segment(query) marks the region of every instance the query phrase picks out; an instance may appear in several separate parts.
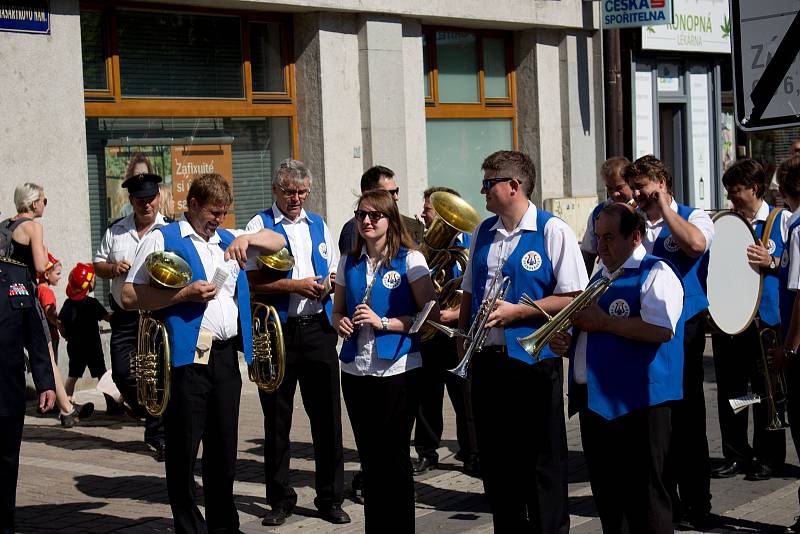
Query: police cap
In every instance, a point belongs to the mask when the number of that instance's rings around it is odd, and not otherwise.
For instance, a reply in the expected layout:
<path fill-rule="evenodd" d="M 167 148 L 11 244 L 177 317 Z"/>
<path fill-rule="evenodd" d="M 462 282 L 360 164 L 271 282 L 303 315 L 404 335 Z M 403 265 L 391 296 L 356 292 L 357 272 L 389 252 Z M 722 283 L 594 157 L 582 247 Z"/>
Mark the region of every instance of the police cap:
<path fill-rule="evenodd" d="M 150 173 L 139 173 L 127 179 L 122 183 L 122 187 L 128 189 L 129 194 L 136 198 L 146 198 L 156 196 L 159 192 L 159 188 L 158 184 L 162 181 L 162 177 L 158 175 Z"/>

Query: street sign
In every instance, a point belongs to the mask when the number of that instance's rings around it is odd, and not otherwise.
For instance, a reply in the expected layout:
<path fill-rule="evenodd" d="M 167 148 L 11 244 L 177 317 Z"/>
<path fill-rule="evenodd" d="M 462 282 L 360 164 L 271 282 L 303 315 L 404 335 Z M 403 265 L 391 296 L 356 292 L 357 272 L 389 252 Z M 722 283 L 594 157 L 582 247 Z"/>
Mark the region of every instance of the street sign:
<path fill-rule="evenodd" d="M 650 26 L 671 24 L 673 20 L 673 13 L 672 0 L 601 0 L 602 10 L 602 25 L 604 29 L 617 28 Z"/>
<path fill-rule="evenodd" d="M 800 46 L 800 0 L 774 0 L 757 2 L 750 0 L 732 0 L 731 19 L 733 23 L 732 42 L 732 54 L 735 88 L 736 121 L 743 130 L 749 131 L 800 125 L 800 64 L 798 57 Z"/>

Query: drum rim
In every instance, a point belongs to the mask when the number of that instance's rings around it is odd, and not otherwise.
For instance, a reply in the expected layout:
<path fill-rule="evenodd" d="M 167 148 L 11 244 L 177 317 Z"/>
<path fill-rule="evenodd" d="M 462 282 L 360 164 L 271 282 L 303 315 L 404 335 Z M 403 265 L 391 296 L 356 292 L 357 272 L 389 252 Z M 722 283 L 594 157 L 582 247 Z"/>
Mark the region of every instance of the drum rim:
<path fill-rule="evenodd" d="M 740 334 L 749 328 L 755 319 L 759 309 L 761 301 L 764 283 L 764 274 L 759 270 L 758 296 L 756 300 L 756 305 L 750 317 L 745 326 L 735 333 L 727 332 L 721 329 L 714 319 L 711 313 L 711 305 L 710 300 L 707 312 L 707 317 L 709 323 L 713 329 L 720 333 L 731 336 Z M 723 217 L 733 216 L 738 218 L 743 222 L 752 235 L 754 244 L 761 242 L 755 233 L 750 222 L 740 214 L 732 210 L 726 210 L 716 213 L 712 218 L 712 223 L 716 223 L 716 221 Z M 708 291 L 706 288 L 706 297 L 708 300 Z M 709 260 L 710 258 L 710 247 L 709 249 Z"/>

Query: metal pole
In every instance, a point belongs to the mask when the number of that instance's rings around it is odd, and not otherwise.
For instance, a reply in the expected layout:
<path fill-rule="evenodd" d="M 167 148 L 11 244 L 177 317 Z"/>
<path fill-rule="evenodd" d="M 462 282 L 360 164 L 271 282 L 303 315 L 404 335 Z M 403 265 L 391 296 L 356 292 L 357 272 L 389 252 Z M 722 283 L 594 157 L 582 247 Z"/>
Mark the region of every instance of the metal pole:
<path fill-rule="evenodd" d="M 622 87 L 620 29 L 603 30 L 604 34 L 603 58 L 604 62 L 605 104 L 606 128 L 606 157 L 623 155 L 624 146 L 623 127 L 623 92 Z"/>

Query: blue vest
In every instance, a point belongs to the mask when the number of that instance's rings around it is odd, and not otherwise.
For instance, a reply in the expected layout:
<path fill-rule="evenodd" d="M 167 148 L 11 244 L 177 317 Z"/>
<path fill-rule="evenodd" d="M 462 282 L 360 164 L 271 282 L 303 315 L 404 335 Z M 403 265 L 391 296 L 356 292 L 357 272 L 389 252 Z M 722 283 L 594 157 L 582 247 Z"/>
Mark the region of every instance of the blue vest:
<path fill-rule="evenodd" d="M 471 234 L 466 232 L 460 233 L 461 241 L 459 244 L 454 243 L 454 245 L 462 247 L 468 250 L 471 244 Z M 454 262 L 452 268 L 452 279 L 454 279 L 462 276 L 463 272 L 458 262 Z"/>
<path fill-rule="evenodd" d="M 667 260 L 676 267 L 681 276 L 685 291 L 683 317 L 687 320 L 708 308 L 708 301 L 706 295 L 706 281 L 708 265 L 708 251 L 697 258 L 691 257 L 681 250 L 671 237 L 669 227 L 665 224 L 655 242 L 652 251 L 653 255 Z M 678 215 L 687 220 L 695 208 L 678 204 Z"/>
<path fill-rule="evenodd" d="M 193 363 L 197 341 L 206 304 L 202 303 L 187 302 L 171 306 L 156 313 L 164 322 L 168 332 L 173 368 Z M 190 236 L 182 238 L 179 223 L 175 222 L 157 229 L 162 232 L 164 239 L 165 251 L 176 253 L 189 264 L 192 270 L 192 282 L 199 280 L 209 280 Z M 236 292 L 240 331 L 242 337 L 245 360 L 249 365 L 252 360 L 252 332 L 249 291 L 245 270 L 240 270 L 236 283 Z M 220 238 L 220 247 L 224 252 L 234 239 L 230 232 L 218 227 L 217 232 Z"/>
<path fill-rule="evenodd" d="M 682 398 L 683 362 L 683 334 L 684 322 L 682 314 L 673 337 L 667 343 L 647 343 L 633 340 L 605 332 L 587 332 L 587 351 L 586 355 L 588 402 L 589 409 L 607 419 L 611 420 L 638 409 Z M 640 291 L 654 264 L 661 259 L 647 254 L 637 269 L 625 269 L 598 301 L 599 307 L 607 314 L 618 314 L 630 317 L 640 317 L 641 308 Z M 601 276 L 597 272 L 592 281 Z M 679 272 L 673 268 L 680 279 Z"/>
<path fill-rule="evenodd" d="M 401 248 L 389 267 L 382 265 L 374 276 L 378 277 L 372 287 L 369 305 L 379 317 L 394 317 L 414 315 L 418 310 L 412 294 L 406 271 L 406 256 L 409 250 Z M 366 278 L 367 274 L 367 257 L 363 255 L 356 259 L 352 256 L 347 257 L 345 266 L 346 292 L 346 308 L 349 318 L 354 315 L 356 306 L 361 303 L 367 288 Z M 419 336 L 402 333 L 374 330 L 376 351 L 379 359 L 395 360 L 407 354 L 419 351 Z M 354 332 L 352 336 L 342 344 L 340 359 L 346 363 L 352 362 L 356 356 L 358 332 Z"/>
<path fill-rule="evenodd" d="M 785 337 L 791 321 L 796 292 L 788 289 L 788 279 L 790 264 L 790 254 L 793 230 L 800 225 L 800 218 L 789 225 L 787 240 L 783 252 L 781 260 L 781 267 L 779 275 L 779 299 L 780 317 L 783 336 Z"/>
<path fill-rule="evenodd" d="M 544 228 L 547 222 L 553 215 L 537 208 L 537 231 L 523 231 L 517 246 L 511 253 L 502 271 L 504 276 L 510 276 L 511 284 L 505 300 L 514 303 L 518 302 L 524 292 L 535 301 L 552 294 L 557 284 L 550 259 L 546 253 L 544 242 Z M 498 217 L 494 216 L 483 222 L 478 231 L 472 263 L 472 322 L 483 300 L 485 286 L 489 283 L 487 262 L 489 250 L 494 238 L 494 231 L 489 230 L 497 223 Z M 509 356 L 529 364 L 537 363 L 520 345 L 516 338 L 527 336 L 545 323 L 545 317 L 514 322 L 504 328 L 505 341 Z M 540 354 L 540 359 L 559 357 L 546 346 Z"/>
<path fill-rule="evenodd" d="M 761 298 L 759 306 L 759 315 L 765 325 L 774 326 L 780 322 L 779 301 L 778 295 L 779 291 L 779 278 L 777 274 L 768 273 L 763 275 L 763 282 Z M 774 246 L 774 250 L 770 251 L 770 256 L 777 257 L 782 257 L 784 248 L 784 244 L 781 232 L 781 218 L 780 213 L 775 219 L 769 238 L 770 249 Z M 759 240 L 762 239 L 766 224 L 765 220 L 755 222 L 755 233 Z M 774 209 L 768 205 L 770 212 Z"/>
<path fill-rule="evenodd" d="M 600 202 L 592 211 L 589 223 L 589 234 L 593 244 L 594 254 L 597 254 L 597 245 L 595 233 L 595 222 L 600 213 L 602 209 L 608 205 L 608 200 Z"/>
<path fill-rule="evenodd" d="M 309 223 L 309 228 L 312 244 L 312 262 L 315 275 L 323 277 L 327 276 L 329 271 L 327 259 L 322 255 L 321 250 L 325 250 L 327 255 L 331 253 L 325 240 L 324 227 L 324 221 L 319 215 L 306 211 Z M 265 228 L 278 232 L 285 238 L 287 248 L 291 254 L 291 248 L 288 237 L 282 224 L 275 222 L 273 211 L 271 208 L 259 213 Z M 274 306 L 278 312 L 281 322 L 285 323 L 288 316 L 289 294 L 265 296 L 266 302 Z M 330 324 L 332 324 L 332 301 L 329 294 L 322 303 Z M 291 278 L 292 270 L 286 272 L 286 278 Z"/>

